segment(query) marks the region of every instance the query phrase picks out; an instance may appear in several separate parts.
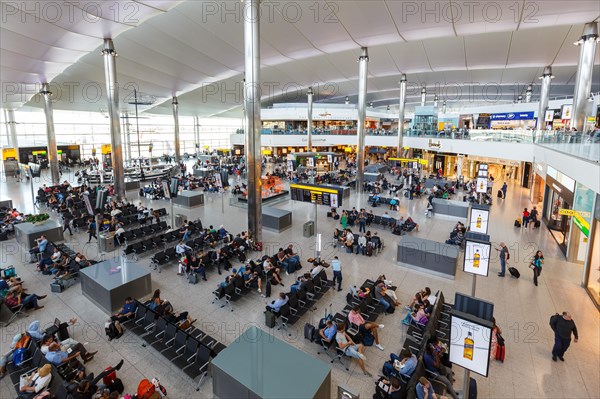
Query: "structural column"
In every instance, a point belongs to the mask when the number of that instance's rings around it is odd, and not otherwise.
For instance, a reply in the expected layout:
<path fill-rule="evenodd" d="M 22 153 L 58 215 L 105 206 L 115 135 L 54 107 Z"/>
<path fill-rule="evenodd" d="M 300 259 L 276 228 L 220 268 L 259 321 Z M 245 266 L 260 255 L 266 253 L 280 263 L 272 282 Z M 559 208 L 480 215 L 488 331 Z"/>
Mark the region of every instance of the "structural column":
<path fill-rule="evenodd" d="M 53 111 L 50 88 L 48 83 L 43 83 L 40 93 L 42 95 L 44 102 L 44 108 L 46 120 L 47 141 L 49 168 L 50 166 L 51 180 L 53 185 L 60 184 L 60 176 L 58 158 L 57 146 L 54 126 L 53 117 Z"/>
<path fill-rule="evenodd" d="M 131 150 L 131 129 L 129 117 L 127 113 L 125 113 L 124 118 L 125 139 L 126 145 L 127 155 L 127 159 L 131 162 L 132 157 Z"/>
<path fill-rule="evenodd" d="M 313 151 L 312 142 L 312 132 L 313 102 L 313 95 L 314 93 L 312 87 L 309 87 L 307 93 L 308 101 L 307 124 L 307 143 L 308 151 L 311 152 Z"/>
<path fill-rule="evenodd" d="M 194 148 L 196 149 L 193 151 L 197 153 L 199 150 L 199 120 L 197 116 L 194 116 L 193 122 L 194 124 Z"/>
<path fill-rule="evenodd" d="M 364 185 L 364 163 L 365 141 L 366 104 L 368 64 L 369 60 L 367 48 L 363 47 L 361 50 L 361 54 L 358 60 L 359 64 L 359 78 L 358 87 L 359 85 L 357 111 L 358 109 L 358 125 L 357 134 L 358 138 L 357 147 L 357 154 L 356 161 L 357 165 L 356 182 L 356 188 L 358 193 L 363 193 Z"/>
<path fill-rule="evenodd" d="M 245 118 L 245 146 L 248 176 L 248 229 L 256 241 L 262 241 L 262 211 L 261 150 L 261 121 L 260 114 L 261 110 L 260 75 L 260 0 L 244 0 L 244 44 L 245 66 L 245 86 L 244 90 Z"/>
<path fill-rule="evenodd" d="M 18 143 L 16 124 L 15 113 L 14 115 L 14 110 L 10 109 L 5 109 L 5 117 L 7 134 L 9 145 L 9 147 L 15 148 L 18 162 L 20 162 L 19 148 Z"/>
<path fill-rule="evenodd" d="M 421 92 L 421 106 L 425 106 L 426 102 L 426 88 L 427 87 L 423 86 Z"/>
<path fill-rule="evenodd" d="M 406 99 L 407 79 L 406 75 L 402 73 L 400 82 L 399 105 L 398 130 L 398 138 L 397 157 L 402 157 L 403 147 L 404 128 L 405 110 Z"/>
<path fill-rule="evenodd" d="M 180 161 L 180 131 L 179 127 L 178 108 L 178 101 L 175 95 L 172 100 L 172 107 L 174 122 L 174 135 L 175 157 L 175 161 L 178 165 Z"/>
<path fill-rule="evenodd" d="M 598 40 L 598 26 L 597 22 L 592 22 L 585 25 L 583 34 L 576 44 L 580 46 L 580 54 L 578 67 L 575 84 L 573 100 L 573 109 L 571 123 L 571 128 L 574 128 L 582 132 L 585 126 L 586 112 L 588 106 L 587 101 L 591 91 L 592 77 L 595 58 L 596 44 Z"/>
<path fill-rule="evenodd" d="M 446 108 L 447 110 L 446 106 L 447 106 L 446 100 L 444 100 L 442 106 L 442 113 L 445 114 L 446 112 Z"/>
<path fill-rule="evenodd" d="M 111 158 L 112 164 L 114 193 L 119 198 L 125 198 L 124 170 L 119 117 L 119 110 L 118 87 L 116 68 L 116 60 L 117 54 L 114 48 L 112 38 L 104 39 L 104 46 L 101 53 L 104 59 L 104 67 L 109 118 L 110 124 L 111 148 Z"/>
<path fill-rule="evenodd" d="M 433 104 L 435 108 L 437 108 L 439 99 L 437 94 L 435 94 L 434 97 Z"/>
<path fill-rule="evenodd" d="M 550 90 L 551 81 L 554 77 L 552 74 L 552 70 L 551 66 L 547 66 L 544 70 L 543 75 L 538 78 L 541 80 L 540 100 L 539 103 L 537 125 L 537 130 L 541 130 L 545 125 L 545 114 L 548 107 L 549 96 Z"/>
<path fill-rule="evenodd" d="M 532 97 L 533 89 L 531 84 L 527 86 L 525 98 L 525 102 L 527 103 L 531 103 L 532 101 Z"/>

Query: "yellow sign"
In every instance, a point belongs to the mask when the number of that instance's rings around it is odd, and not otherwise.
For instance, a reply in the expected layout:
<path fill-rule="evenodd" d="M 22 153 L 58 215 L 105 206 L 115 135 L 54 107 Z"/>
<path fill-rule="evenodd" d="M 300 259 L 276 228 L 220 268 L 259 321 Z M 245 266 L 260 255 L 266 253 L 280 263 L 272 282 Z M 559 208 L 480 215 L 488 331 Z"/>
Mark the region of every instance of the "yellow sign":
<path fill-rule="evenodd" d="M 576 212 L 575 210 L 569 209 L 565 209 L 561 208 L 560 210 L 559 208 L 559 215 L 571 216 L 575 216 Z"/>
<path fill-rule="evenodd" d="M 2 151 L 3 160 L 16 159 L 17 157 L 17 153 L 16 148 L 3 148 Z"/>
<path fill-rule="evenodd" d="M 110 154 L 112 153 L 111 144 L 102 144 L 101 149 L 101 153 L 104 155 Z"/>
<path fill-rule="evenodd" d="M 416 158 L 408 159 L 410 158 L 399 158 L 391 157 L 387 159 L 389 160 L 387 161 L 393 161 L 404 162 L 408 163 L 409 162 L 418 162 L 419 164 L 427 166 L 428 164 L 428 160 L 424 159 Z"/>
<path fill-rule="evenodd" d="M 270 150 L 262 150 L 263 155 L 271 155 L 272 153 L 272 151 Z"/>
<path fill-rule="evenodd" d="M 325 192 L 327 193 L 338 194 L 338 190 L 319 187 L 308 186 L 297 184 L 290 184 L 290 188 L 292 189 L 293 188 L 309 190 L 311 191 L 311 195 L 314 193 L 321 193 Z"/>

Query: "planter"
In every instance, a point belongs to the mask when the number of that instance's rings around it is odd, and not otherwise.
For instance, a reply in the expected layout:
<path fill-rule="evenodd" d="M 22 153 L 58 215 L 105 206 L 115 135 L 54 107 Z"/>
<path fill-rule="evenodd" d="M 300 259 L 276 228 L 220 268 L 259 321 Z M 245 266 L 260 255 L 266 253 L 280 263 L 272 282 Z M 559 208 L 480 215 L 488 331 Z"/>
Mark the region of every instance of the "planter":
<path fill-rule="evenodd" d="M 51 219 L 47 219 L 47 220 L 36 222 L 31 223 L 36 226 L 39 226 L 44 224 L 49 220 Z"/>

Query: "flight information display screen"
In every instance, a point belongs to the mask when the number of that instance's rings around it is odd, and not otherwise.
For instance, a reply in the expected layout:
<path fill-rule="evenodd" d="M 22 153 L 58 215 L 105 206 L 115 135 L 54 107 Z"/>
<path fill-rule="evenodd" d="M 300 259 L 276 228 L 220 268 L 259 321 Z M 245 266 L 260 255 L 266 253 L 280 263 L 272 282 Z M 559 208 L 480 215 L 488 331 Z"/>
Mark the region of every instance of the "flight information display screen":
<path fill-rule="evenodd" d="M 314 203 L 318 205 L 324 205 L 330 207 L 338 207 L 342 205 L 342 197 L 343 189 L 330 186 L 325 187 L 316 185 L 304 184 L 291 184 L 290 187 L 291 195 L 291 199 L 295 201 Z"/>

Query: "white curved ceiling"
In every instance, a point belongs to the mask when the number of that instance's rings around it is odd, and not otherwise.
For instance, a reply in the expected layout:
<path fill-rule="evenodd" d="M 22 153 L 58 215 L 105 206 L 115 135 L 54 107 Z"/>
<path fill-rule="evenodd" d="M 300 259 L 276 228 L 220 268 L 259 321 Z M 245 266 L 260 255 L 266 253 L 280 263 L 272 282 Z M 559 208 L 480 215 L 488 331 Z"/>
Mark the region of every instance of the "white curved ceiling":
<path fill-rule="evenodd" d="M 285 1 L 261 2 L 261 74 L 263 103 L 305 101 L 306 87 L 315 85 L 318 102 L 343 102 L 345 95 L 356 101 L 358 69 L 356 61 L 362 45 L 370 48 L 368 99 L 377 107 L 395 106 L 398 100 L 398 82 L 401 72 L 409 78 L 408 107 L 420 99 L 420 85 L 426 85 L 431 101 L 434 92 L 453 105 L 484 102 L 512 102 L 530 82 L 535 84 L 545 65 L 553 65 L 555 77 L 550 97 L 572 95 L 579 50 L 573 44 L 581 35 L 584 23 L 599 20 L 600 1 L 454 1 L 409 2 L 393 0 Z M 237 0 L 209 1 L 128 1 L 22 2 L 2 1 L 2 25 L 0 29 L 0 77 L 2 84 L 2 107 L 41 106 L 37 93 L 42 82 L 52 82 L 56 110 L 106 110 L 103 62 L 99 52 L 104 37 L 112 37 L 118 54 L 117 65 L 121 110 L 131 110 L 133 87 L 146 99 L 151 98 L 154 104 L 141 107 L 157 113 L 171 113 L 171 96 L 178 95 L 180 114 L 241 116 L 241 83 L 244 67 L 243 42 L 243 3 Z M 599 91 L 600 54 L 597 50 L 593 91 Z M 539 90 L 534 85 L 534 99 Z"/>

